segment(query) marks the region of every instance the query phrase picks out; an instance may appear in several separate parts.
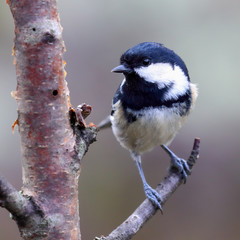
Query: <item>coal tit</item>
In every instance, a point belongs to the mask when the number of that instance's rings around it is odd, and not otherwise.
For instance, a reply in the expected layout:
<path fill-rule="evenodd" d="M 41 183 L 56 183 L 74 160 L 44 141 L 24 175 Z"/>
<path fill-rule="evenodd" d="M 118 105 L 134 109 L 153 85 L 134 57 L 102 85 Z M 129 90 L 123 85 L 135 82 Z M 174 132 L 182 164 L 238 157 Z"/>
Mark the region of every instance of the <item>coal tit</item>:
<path fill-rule="evenodd" d="M 141 155 L 145 152 L 147 152 L 160 145 L 169 155 L 171 159 L 171 166 L 175 168 L 182 175 L 185 181 L 190 170 L 185 160 L 178 157 L 167 147 L 171 142 L 191 111 L 195 103 L 197 96 L 197 87 L 191 83 L 186 65 L 180 57 L 171 50 L 158 43 L 152 42 L 143 42 L 129 49 L 121 56 L 120 65 L 114 68 L 111 72 L 123 73 L 124 79 L 117 90 L 113 99 L 111 117 L 112 129 L 115 136 L 122 146 L 130 151 L 132 157 L 136 162 L 141 178 L 146 197 L 151 201 L 153 205 L 161 209 L 161 199 L 158 193 L 149 186 L 145 178 L 141 164 Z"/>

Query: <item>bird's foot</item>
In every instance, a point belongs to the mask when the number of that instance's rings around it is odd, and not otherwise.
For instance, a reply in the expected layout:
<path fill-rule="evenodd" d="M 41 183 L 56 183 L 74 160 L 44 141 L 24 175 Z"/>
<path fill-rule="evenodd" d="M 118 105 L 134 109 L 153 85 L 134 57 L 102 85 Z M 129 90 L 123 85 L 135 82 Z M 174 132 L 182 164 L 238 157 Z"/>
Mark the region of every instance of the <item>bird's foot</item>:
<path fill-rule="evenodd" d="M 183 179 L 184 183 L 186 183 L 187 178 L 191 173 L 191 171 L 188 164 L 186 160 L 183 159 L 176 156 L 175 155 L 172 159 L 170 169 L 170 171 L 175 172 L 177 171 L 177 173 L 181 174 Z"/>
<path fill-rule="evenodd" d="M 151 202 L 155 207 L 159 208 L 162 213 L 162 207 L 161 205 L 162 199 L 157 191 L 152 188 L 147 184 L 144 184 L 144 191 L 146 196 Z"/>

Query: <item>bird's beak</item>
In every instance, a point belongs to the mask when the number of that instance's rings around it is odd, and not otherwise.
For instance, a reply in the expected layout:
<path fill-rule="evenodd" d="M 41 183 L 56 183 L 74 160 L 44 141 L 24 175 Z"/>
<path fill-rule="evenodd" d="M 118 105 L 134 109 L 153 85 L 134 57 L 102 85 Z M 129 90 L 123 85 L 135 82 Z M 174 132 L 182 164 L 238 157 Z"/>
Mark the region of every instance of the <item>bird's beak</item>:
<path fill-rule="evenodd" d="M 132 71 L 132 69 L 126 66 L 121 64 L 121 65 L 118 66 L 112 69 L 111 72 L 120 73 L 131 73 Z"/>

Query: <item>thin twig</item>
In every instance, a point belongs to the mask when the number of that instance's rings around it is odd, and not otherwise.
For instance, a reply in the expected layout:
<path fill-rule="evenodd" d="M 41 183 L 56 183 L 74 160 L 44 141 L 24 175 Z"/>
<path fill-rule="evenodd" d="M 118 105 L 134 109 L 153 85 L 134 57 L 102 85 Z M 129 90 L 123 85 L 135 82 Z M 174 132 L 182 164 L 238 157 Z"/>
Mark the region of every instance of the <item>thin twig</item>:
<path fill-rule="evenodd" d="M 106 237 L 99 237 L 101 238 L 96 237 L 95 240 L 126 240 L 131 239 L 148 220 L 153 216 L 154 216 L 157 210 L 151 203 L 147 198 L 125 221 L 114 230 Z M 162 204 L 163 206 L 168 199 L 176 190 L 183 182 L 181 176 L 175 173 L 170 172 L 157 187 L 156 190 L 159 194 L 163 200 Z M 188 161 L 190 168 L 192 168 L 196 162 L 199 156 L 200 139 L 196 138 L 194 141 L 193 148 Z"/>
<path fill-rule="evenodd" d="M 108 116 L 100 122 L 97 126 L 99 130 L 106 129 L 106 128 L 110 128 L 111 126 L 110 115 Z"/>

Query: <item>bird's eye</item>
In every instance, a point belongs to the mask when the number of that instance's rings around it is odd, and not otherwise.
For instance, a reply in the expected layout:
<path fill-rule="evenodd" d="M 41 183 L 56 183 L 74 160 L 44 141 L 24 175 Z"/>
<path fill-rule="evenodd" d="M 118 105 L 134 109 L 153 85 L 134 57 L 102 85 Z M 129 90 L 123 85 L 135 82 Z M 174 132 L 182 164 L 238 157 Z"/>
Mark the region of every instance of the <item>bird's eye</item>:
<path fill-rule="evenodd" d="M 142 62 L 144 66 L 146 66 L 150 65 L 151 62 L 150 59 L 146 58 L 145 60 L 144 58 Z"/>

